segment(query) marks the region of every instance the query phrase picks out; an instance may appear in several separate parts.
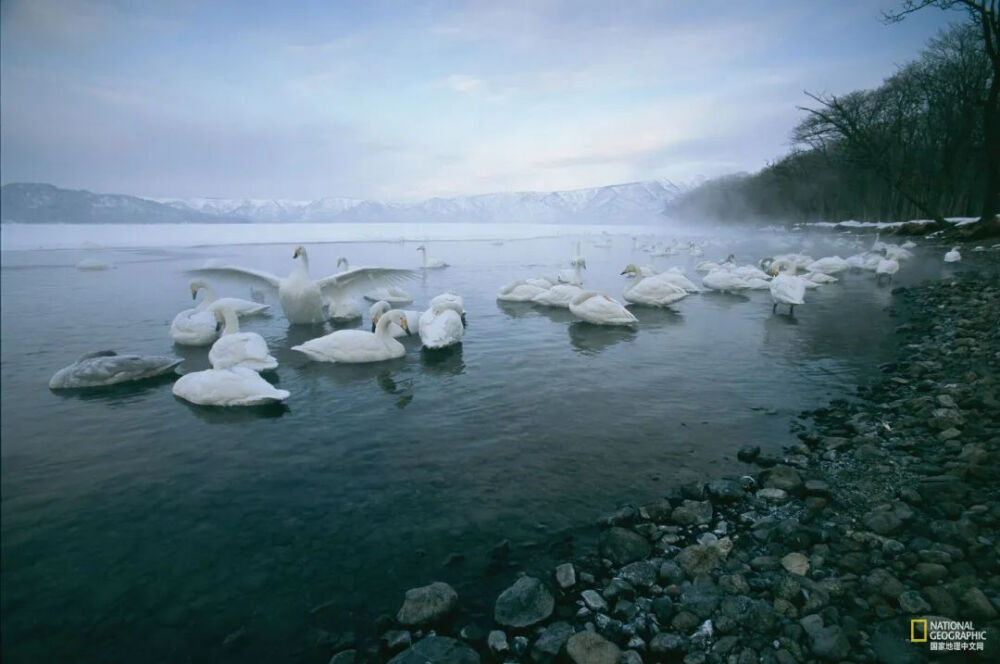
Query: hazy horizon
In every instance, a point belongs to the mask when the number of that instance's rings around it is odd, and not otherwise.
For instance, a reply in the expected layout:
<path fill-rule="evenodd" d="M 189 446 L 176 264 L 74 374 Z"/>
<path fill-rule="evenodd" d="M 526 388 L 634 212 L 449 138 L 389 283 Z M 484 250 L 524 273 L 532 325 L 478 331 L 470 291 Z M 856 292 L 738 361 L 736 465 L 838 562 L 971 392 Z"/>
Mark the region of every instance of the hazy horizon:
<path fill-rule="evenodd" d="M 545 2 L 394 5 L 383 3 L 306 3 L 284 8 L 191 2 L 126 7 L 101 1 L 19 0 L 2 3 L 0 77 L 0 164 L 4 182 L 46 182 L 65 188 L 152 198 L 239 198 L 307 200 L 330 197 L 402 202 L 497 193 L 561 191 L 656 180 L 684 183 L 739 171 L 753 172 L 785 152 L 806 90 L 835 93 L 874 86 L 917 53 L 928 39 L 961 14 L 936 11 L 919 12 L 897 26 L 880 23 L 881 11 L 898 7 L 898 2 L 854 2 L 645 3 L 626 4 Z"/>

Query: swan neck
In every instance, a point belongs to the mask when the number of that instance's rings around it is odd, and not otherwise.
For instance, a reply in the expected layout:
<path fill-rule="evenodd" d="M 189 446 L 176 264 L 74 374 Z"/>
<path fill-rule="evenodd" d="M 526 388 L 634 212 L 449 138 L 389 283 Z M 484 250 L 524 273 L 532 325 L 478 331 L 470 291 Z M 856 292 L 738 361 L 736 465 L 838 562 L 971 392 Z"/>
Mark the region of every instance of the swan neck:
<path fill-rule="evenodd" d="M 224 321 L 224 330 L 223 328 L 222 336 L 238 333 L 239 331 L 239 325 L 238 318 L 234 312 L 228 308 L 222 309 L 222 313 Z"/>
<path fill-rule="evenodd" d="M 209 304 L 217 300 L 217 295 L 211 285 L 205 284 L 200 285 L 200 290 L 204 291 L 203 304 Z"/>
<path fill-rule="evenodd" d="M 375 335 L 383 342 L 392 338 L 389 332 L 389 327 L 394 321 L 385 313 L 380 316 L 377 325 L 376 323 Z"/>
<path fill-rule="evenodd" d="M 422 263 L 423 267 L 427 267 L 427 255 L 425 247 L 421 247 L 417 249 L 420 251 L 422 255 Z"/>
<path fill-rule="evenodd" d="M 300 251 L 300 258 L 301 262 L 299 267 L 299 271 L 303 274 L 308 275 L 309 271 L 309 262 L 308 255 L 304 249 Z"/>

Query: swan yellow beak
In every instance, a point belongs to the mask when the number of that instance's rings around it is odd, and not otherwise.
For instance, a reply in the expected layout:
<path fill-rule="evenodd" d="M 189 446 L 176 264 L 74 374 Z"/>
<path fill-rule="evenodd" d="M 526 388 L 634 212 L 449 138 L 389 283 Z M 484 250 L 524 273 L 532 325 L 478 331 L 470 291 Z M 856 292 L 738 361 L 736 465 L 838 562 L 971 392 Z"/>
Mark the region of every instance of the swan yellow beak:
<path fill-rule="evenodd" d="M 406 317 L 402 316 L 399 323 L 401 328 L 406 332 L 409 337 L 411 334 Z"/>

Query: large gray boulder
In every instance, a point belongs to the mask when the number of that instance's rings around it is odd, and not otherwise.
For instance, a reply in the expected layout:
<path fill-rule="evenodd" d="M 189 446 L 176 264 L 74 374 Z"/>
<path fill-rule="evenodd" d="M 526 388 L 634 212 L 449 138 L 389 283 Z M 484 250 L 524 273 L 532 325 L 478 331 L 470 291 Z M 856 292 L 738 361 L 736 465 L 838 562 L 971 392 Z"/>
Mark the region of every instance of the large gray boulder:
<path fill-rule="evenodd" d="M 449 584 L 442 582 L 435 582 L 426 586 L 414 588 L 406 591 L 403 605 L 397 613 L 397 622 L 407 626 L 417 626 L 432 623 L 444 617 L 454 609 L 457 604 L 458 596 L 456 592 Z"/>
<path fill-rule="evenodd" d="M 501 593 L 495 604 L 494 617 L 497 623 L 507 626 L 517 628 L 527 627 L 538 623 L 546 619 L 552 614 L 554 607 L 554 598 L 546 586 L 537 578 L 526 576 L 520 578 L 510 587 Z"/>

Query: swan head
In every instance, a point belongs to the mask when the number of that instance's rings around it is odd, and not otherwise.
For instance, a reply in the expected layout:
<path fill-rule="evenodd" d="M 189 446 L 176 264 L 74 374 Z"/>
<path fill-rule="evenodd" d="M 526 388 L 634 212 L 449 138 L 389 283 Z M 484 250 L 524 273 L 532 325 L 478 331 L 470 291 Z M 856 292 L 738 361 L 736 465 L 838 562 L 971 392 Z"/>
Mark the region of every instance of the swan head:
<path fill-rule="evenodd" d="M 369 310 L 371 321 L 371 326 L 372 332 L 374 332 L 377 324 L 382 315 L 383 315 L 391 309 L 390 305 L 385 300 L 380 300 L 372 305 Z"/>
<path fill-rule="evenodd" d="M 305 249 L 301 246 L 297 246 L 294 251 L 293 255 L 293 259 L 296 259 L 300 257 L 305 257 L 306 253 Z"/>
<path fill-rule="evenodd" d="M 403 329 L 407 336 L 411 336 L 406 316 L 404 312 L 400 310 L 392 310 L 385 315 L 390 321 L 396 323 L 399 327 Z"/>
<path fill-rule="evenodd" d="M 622 275 L 639 276 L 641 272 L 639 268 L 634 264 L 629 263 L 620 273 Z"/>
<path fill-rule="evenodd" d="M 208 289 L 209 287 L 207 283 L 203 281 L 199 280 L 195 280 L 190 282 L 189 286 L 192 298 L 192 299 L 196 299 L 198 291 L 202 289 Z"/>
<path fill-rule="evenodd" d="M 337 262 L 337 267 L 338 269 L 342 267 L 345 269 L 349 268 L 348 260 L 344 257 L 338 257 Z"/>
<path fill-rule="evenodd" d="M 735 261 L 735 256 L 734 254 L 730 254 L 726 259 L 724 262 L 727 263 L 734 263 Z"/>
<path fill-rule="evenodd" d="M 426 251 L 426 247 L 422 244 L 416 248 L 416 251 Z"/>

